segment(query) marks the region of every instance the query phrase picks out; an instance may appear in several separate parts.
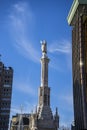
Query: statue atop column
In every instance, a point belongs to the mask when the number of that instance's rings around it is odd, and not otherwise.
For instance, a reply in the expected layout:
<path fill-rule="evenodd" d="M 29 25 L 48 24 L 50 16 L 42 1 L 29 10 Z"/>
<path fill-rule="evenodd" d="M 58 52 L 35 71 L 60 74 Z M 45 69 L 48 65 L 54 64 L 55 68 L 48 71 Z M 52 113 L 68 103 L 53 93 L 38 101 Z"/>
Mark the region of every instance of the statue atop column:
<path fill-rule="evenodd" d="M 42 42 L 41 40 L 41 45 L 42 43 L 41 47 L 42 53 L 47 53 L 47 43 L 44 39 Z"/>

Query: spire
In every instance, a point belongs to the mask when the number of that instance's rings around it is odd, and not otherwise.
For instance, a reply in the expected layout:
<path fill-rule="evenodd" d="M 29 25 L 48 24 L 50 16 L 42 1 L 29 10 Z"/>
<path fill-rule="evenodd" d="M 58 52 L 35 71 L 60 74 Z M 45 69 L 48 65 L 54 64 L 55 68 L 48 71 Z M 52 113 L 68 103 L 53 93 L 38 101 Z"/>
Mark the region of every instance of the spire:
<path fill-rule="evenodd" d="M 35 108 L 35 112 L 37 115 L 37 105 Z"/>
<path fill-rule="evenodd" d="M 0 60 L 1 62 L 1 57 L 2 55 L 0 53 Z"/>
<path fill-rule="evenodd" d="M 58 108 L 56 106 L 56 112 L 54 116 L 56 128 L 59 128 L 59 117 L 58 112 Z"/>
<path fill-rule="evenodd" d="M 56 106 L 56 115 L 58 115 L 58 108 Z"/>
<path fill-rule="evenodd" d="M 48 85 L 48 68 L 49 58 L 47 56 L 47 43 L 44 39 L 42 42 L 41 40 L 41 48 L 42 52 L 41 63 L 41 86 L 43 87 L 47 87 Z"/>

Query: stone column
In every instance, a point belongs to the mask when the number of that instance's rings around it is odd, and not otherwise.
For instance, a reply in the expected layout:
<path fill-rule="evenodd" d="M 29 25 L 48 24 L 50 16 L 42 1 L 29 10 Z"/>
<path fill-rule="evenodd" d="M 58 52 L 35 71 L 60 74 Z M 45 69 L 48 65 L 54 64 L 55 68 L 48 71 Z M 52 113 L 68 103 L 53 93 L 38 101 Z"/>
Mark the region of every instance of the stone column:
<path fill-rule="evenodd" d="M 48 87 L 48 68 L 49 58 L 47 56 L 47 45 L 45 40 L 43 41 L 42 42 L 41 48 L 42 50 L 41 65 L 41 87 Z"/>

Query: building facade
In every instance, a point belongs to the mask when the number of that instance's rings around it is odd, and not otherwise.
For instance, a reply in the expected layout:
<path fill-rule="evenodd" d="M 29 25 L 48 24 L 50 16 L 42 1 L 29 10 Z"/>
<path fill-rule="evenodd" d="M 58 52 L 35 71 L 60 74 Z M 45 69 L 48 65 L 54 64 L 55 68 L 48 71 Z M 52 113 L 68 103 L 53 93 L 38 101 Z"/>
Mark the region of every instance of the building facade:
<path fill-rule="evenodd" d="M 73 81 L 73 93 L 74 111 L 74 116 L 75 126 L 75 130 L 82 130 L 87 129 L 87 0 L 74 0 L 68 16 L 68 22 L 72 27 L 72 63 Z"/>
<path fill-rule="evenodd" d="M 11 101 L 12 89 L 12 85 L 13 73 L 13 69 L 10 67 L 5 67 L 3 63 L 0 61 L 0 130 L 8 130 L 9 125 L 10 111 Z"/>
<path fill-rule="evenodd" d="M 10 129 L 13 130 L 29 130 L 29 116 L 31 115 L 27 114 L 16 114 L 16 115 L 12 117 L 11 124 L 9 125 L 11 125 Z"/>
<path fill-rule="evenodd" d="M 55 115 L 53 115 L 51 110 L 50 103 L 50 87 L 48 85 L 48 64 L 50 60 L 49 59 L 47 55 L 47 45 L 46 41 L 42 41 L 42 45 L 41 47 L 42 51 L 41 64 L 41 84 L 39 88 L 39 100 L 38 107 L 35 112 L 30 114 L 28 118 L 29 118 L 29 130 L 58 130 L 59 126 L 59 117 L 58 112 L 56 107 L 56 110 Z M 12 125 L 11 126 L 11 130 L 17 130 L 19 129 L 14 129 L 14 125 Z M 12 124 L 12 122 L 10 123 Z M 21 130 L 20 128 L 19 130 Z M 24 128 L 23 130 L 25 130 Z"/>

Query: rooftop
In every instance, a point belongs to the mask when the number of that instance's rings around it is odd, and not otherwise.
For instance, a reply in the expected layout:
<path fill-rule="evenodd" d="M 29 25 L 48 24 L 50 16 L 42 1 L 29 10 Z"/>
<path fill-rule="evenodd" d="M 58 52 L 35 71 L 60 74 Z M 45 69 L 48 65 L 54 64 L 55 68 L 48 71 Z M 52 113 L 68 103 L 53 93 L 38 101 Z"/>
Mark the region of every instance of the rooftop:
<path fill-rule="evenodd" d="M 87 4 L 87 0 L 74 0 L 73 2 L 70 10 L 67 18 L 69 26 L 70 24 L 71 26 L 71 23 L 75 14 L 75 13 L 77 9 L 80 4 Z"/>

